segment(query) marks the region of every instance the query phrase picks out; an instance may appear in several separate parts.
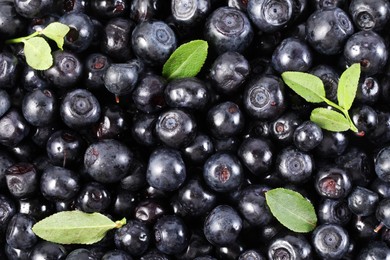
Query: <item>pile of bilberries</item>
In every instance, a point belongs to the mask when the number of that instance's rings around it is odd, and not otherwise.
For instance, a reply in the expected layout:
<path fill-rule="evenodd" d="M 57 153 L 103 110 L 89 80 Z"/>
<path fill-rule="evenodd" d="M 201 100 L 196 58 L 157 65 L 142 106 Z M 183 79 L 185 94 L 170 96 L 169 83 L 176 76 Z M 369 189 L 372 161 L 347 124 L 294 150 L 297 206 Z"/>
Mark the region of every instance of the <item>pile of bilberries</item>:
<path fill-rule="evenodd" d="M 390 259 L 390 68 L 388 64 L 390 33 L 390 2 L 386 0 L 71 0 L 1 0 L 0 5 L 0 259 L 80 259 L 129 260 L 176 259 L 201 260 L 224 259 Z M 311 103 L 287 86 L 280 75 L 287 71 L 305 72 L 319 77 L 323 82 L 327 100 L 337 103 L 340 74 L 353 64 L 360 64 L 361 74 L 349 116 L 358 131 L 331 131 L 321 128 L 321 122 L 311 120 L 310 113 L 314 108 L 335 109 L 325 102 Z M 90 213 L 100 213 L 114 220 L 126 218 L 127 224 L 107 232 L 103 240 L 92 244 L 59 244 L 41 239 L 32 229 L 36 223 L 58 212 L 75 210 Z M 318 221 L 311 232 L 297 233 L 279 222 L 267 203 L 266 192 L 281 187 L 301 193 L 313 205 Z M 205 51 L 197 48 L 175 57 L 175 69 L 163 67 L 178 47 L 195 40 L 207 41 L 207 57 L 199 73 L 193 77 L 182 77 L 183 70 L 190 68 Z M 42 31 L 56 21 L 68 27 L 61 44 L 60 30 Z M 85 238 L 85 231 L 75 228 L 67 230 L 69 236 Z M 306 215 L 291 211 L 304 221 Z M 59 229 L 68 227 L 58 222 Z"/>

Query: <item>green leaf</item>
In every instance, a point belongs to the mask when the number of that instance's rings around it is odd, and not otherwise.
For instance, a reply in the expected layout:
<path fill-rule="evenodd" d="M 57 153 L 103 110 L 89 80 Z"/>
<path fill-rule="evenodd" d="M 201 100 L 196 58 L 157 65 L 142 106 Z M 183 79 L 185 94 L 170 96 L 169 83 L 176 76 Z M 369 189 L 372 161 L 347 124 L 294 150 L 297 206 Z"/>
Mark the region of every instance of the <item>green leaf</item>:
<path fill-rule="evenodd" d="M 99 213 L 85 213 L 81 211 L 64 211 L 52 215 L 36 223 L 32 228 L 33 232 L 42 239 L 53 242 L 63 244 L 92 244 L 97 242 L 104 238 L 106 232 L 112 229 L 120 227 L 126 223 L 125 219 L 120 221 L 114 222 L 107 217 Z"/>
<path fill-rule="evenodd" d="M 316 227 L 317 219 L 315 211 L 313 205 L 305 198 L 299 193 L 288 189 L 281 188 L 278 188 L 267 191 L 265 194 L 267 204 L 271 211 L 271 212 L 280 223 L 289 229 L 295 232 L 303 233 L 312 231 Z"/>
<path fill-rule="evenodd" d="M 41 35 L 42 34 L 54 41 L 55 41 L 59 49 L 63 50 L 64 38 L 66 35 L 70 30 L 69 26 L 66 25 L 58 22 L 54 22 L 52 23 L 51 23 L 41 31 Z"/>
<path fill-rule="evenodd" d="M 359 62 L 351 66 L 346 70 L 343 72 L 339 80 L 337 93 L 337 97 L 339 105 L 340 106 L 346 110 L 350 109 L 355 98 L 358 85 L 361 71 Z"/>
<path fill-rule="evenodd" d="M 308 102 L 317 103 L 323 102 L 326 94 L 324 86 L 322 80 L 316 76 L 307 73 L 299 72 L 284 72 L 281 76 L 286 85 L 287 85 Z"/>
<path fill-rule="evenodd" d="M 45 70 L 51 67 L 53 63 L 53 59 L 51 53 L 51 49 L 49 45 L 46 41 L 46 40 L 41 37 L 34 37 L 27 40 L 23 41 L 24 45 L 24 52 L 26 59 L 27 64 L 31 67 L 37 70 Z"/>
<path fill-rule="evenodd" d="M 197 75 L 201 69 L 207 57 L 208 43 L 203 40 L 195 40 L 180 46 L 174 51 L 170 57 L 166 62 L 163 67 L 162 75 L 169 80 L 177 79 L 180 78 L 193 77 Z"/>
<path fill-rule="evenodd" d="M 313 110 L 311 114 L 310 119 L 312 121 L 322 128 L 331 131 L 339 132 L 344 131 L 350 129 L 350 124 L 347 118 L 344 117 L 344 115 L 336 111 L 331 110 L 324 108 L 317 108 Z"/>

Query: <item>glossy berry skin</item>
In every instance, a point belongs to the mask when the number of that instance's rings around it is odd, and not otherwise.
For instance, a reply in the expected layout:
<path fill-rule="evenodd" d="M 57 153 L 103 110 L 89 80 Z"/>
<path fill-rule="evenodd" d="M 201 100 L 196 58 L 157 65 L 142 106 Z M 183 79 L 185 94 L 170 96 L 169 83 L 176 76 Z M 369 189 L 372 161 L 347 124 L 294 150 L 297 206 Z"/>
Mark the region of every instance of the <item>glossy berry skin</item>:
<path fill-rule="evenodd" d="M 120 228 L 115 231 L 115 236 L 114 240 L 117 248 L 126 251 L 133 256 L 139 256 L 146 252 L 148 248 L 152 238 L 151 236 L 151 232 L 148 226 L 144 223 L 138 220 L 129 220 L 127 224 Z"/>
<path fill-rule="evenodd" d="M 313 149 L 320 144 L 323 138 L 323 136 L 322 129 L 316 124 L 311 121 L 305 121 L 296 128 L 293 135 L 293 140 L 294 144 L 299 150 L 304 151 L 309 151 Z"/>
<path fill-rule="evenodd" d="M 0 234 L 4 234 L 7 228 L 8 224 L 11 219 L 17 212 L 17 208 L 14 201 L 9 197 L 4 195 L 0 195 Z"/>
<path fill-rule="evenodd" d="M 139 75 L 143 69 L 143 64 L 138 60 L 132 60 L 126 63 L 113 63 L 108 67 L 104 76 L 104 84 L 107 90 L 117 96 L 128 94 L 133 90 L 135 86 L 138 81 Z"/>
<path fill-rule="evenodd" d="M 280 43 L 273 53 L 271 63 L 273 67 L 277 72 L 282 73 L 286 71 L 299 71 L 304 72 L 310 69 L 313 61 L 312 53 L 308 45 L 303 41 L 299 39 L 295 38 L 286 38 Z"/>
<path fill-rule="evenodd" d="M 130 18 L 138 23 L 146 21 L 159 16 L 164 13 L 164 11 L 163 7 L 165 7 L 163 1 L 159 0 L 135 0 L 130 2 Z"/>
<path fill-rule="evenodd" d="M 327 98 L 332 101 L 337 102 L 337 92 L 339 79 L 339 75 L 334 68 L 328 65 L 322 64 L 320 64 L 310 69 L 309 73 L 314 75 L 318 77 L 322 80 L 325 89 L 326 97 Z"/>
<path fill-rule="evenodd" d="M 266 139 L 261 137 L 257 138 L 249 137 L 244 140 L 241 144 L 238 151 L 238 156 L 241 160 L 243 164 L 250 172 L 256 176 L 261 177 L 266 175 L 273 165 L 274 155 L 273 148 L 270 142 Z"/>
<path fill-rule="evenodd" d="M 314 1 L 315 5 L 316 10 L 317 9 L 328 8 L 332 8 L 336 7 L 343 8 L 345 6 L 346 2 L 346 0 L 336 0 L 332 1 L 324 0 L 316 0 Z"/>
<path fill-rule="evenodd" d="M 376 241 L 371 243 L 370 243 L 363 248 L 358 254 L 356 259 L 359 260 L 379 259 L 386 259 L 390 258 L 390 251 L 387 245 L 383 242 Z"/>
<path fill-rule="evenodd" d="M 222 54 L 215 59 L 210 70 L 210 77 L 213 82 L 213 88 L 217 91 L 223 94 L 229 95 L 237 92 L 243 84 L 247 78 L 250 72 L 250 65 L 248 61 L 244 56 L 237 52 L 228 51 Z"/>
<path fill-rule="evenodd" d="M 90 125 L 97 122 L 100 118 L 101 110 L 100 104 L 96 97 L 88 90 L 78 88 L 71 91 L 66 94 L 61 103 L 60 108 L 60 114 L 63 122 L 69 127 L 75 129 L 79 129 Z"/>
<path fill-rule="evenodd" d="M 149 224 L 153 225 L 156 221 L 158 219 L 164 215 L 169 213 L 168 212 L 168 211 L 163 205 L 160 201 L 152 199 L 148 199 L 141 201 L 137 206 L 134 213 L 135 219 L 139 220 L 147 224 Z"/>
<path fill-rule="evenodd" d="M 97 17 L 102 17 L 106 19 L 113 18 L 113 17 L 122 16 L 127 13 L 128 13 L 130 5 L 131 4 L 124 0 L 93 0 L 90 2 L 91 10 Z"/>
<path fill-rule="evenodd" d="M 388 163 L 390 156 L 390 147 L 383 147 L 378 153 L 375 158 L 375 172 L 379 178 L 383 181 L 388 182 L 390 182 L 390 166 Z"/>
<path fill-rule="evenodd" d="M 11 106 L 11 100 L 9 94 L 4 90 L 0 90 L 0 117 L 1 117 L 8 111 Z"/>
<path fill-rule="evenodd" d="M 1 69 L 0 84 L 0 88 L 3 89 L 11 89 L 16 86 L 18 73 L 20 65 L 19 64 L 17 57 L 12 54 L 13 53 L 5 52 L 1 52 L 0 55 L 0 61 L 2 65 Z M 1 22 L 1 17 L 0 20 Z"/>
<path fill-rule="evenodd" d="M 227 246 L 233 244 L 236 240 L 242 228 L 242 220 L 238 213 L 231 207 L 227 205 L 219 205 L 212 210 L 206 218 L 203 229 L 204 234 L 207 240 L 214 245 L 219 246 Z"/>
<path fill-rule="evenodd" d="M 125 145 L 117 140 L 111 139 L 105 139 L 98 142 L 94 143 L 89 146 L 85 152 L 84 157 L 84 166 L 87 172 L 91 178 L 102 183 L 114 183 L 119 181 L 126 176 L 131 168 L 131 164 L 133 160 L 133 154 L 131 150 Z"/>
<path fill-rule="evenodd" d="M 241 254 L 240 255 L 238 259 L 239 260 L 266 260 L 266 258 L 259 252 L 255 250 L 247 250 Z"/>
<path fill-rule="evenodd" d="M 74 198 L 77 194 L 80 188 L 80 179 L 79 175 L 75 172 L 61 167 L 53 166 L 46 169 L 43 173 L 40 179 L 40 189 L 42 193 L 45 198 L 51 201 L 66 201 Z"/>
<path fill-rule="evenodd" d="M 204 35 L 205 38 L 214 50 L 219 54 L 229 51 L 242 52 L 249 46 L 253 38 L 253 30 L 249 20 L 245 13 L 242 12 L 237 9 L 229 7 L 220 7 L 212 12 L 208 17 L 205 24 Z"/>
<path fill-rule="evenodd" d="M 243 171 L 242 166 L 238 158 L 234 155 L 227 153 L 223 152 L 219 152 L 214 154 L 208 158 L 203 167 L 203 177 L 207 185 L 213 190 L 219 192 L 228 192 L 236 190 L 239 187 L 243 180 Z"/>
<path fill-rule="evenodd" d="M 165 22 L 157 20 L 152 21 L 146 21 L 138 24 L 133 31 L 131 41 L 135 55 L 147 64 L 152 66 L 161 65 L 168 59 L 171 54 L 177 47 L 177 40 L 174 32 Z"/>
<path fill-rule="evenodd" d="M 173 80 L 169 82 L 164 90 L 164 98 L 168 106 L 174 108 L 185 108 L 193 110 L 203 110 L 209 102 L 210 96 L 207 88 L 204 82 L 196 78 L 185 78 Z"/>
<path fill-rule="evenodd" d="M 333 132 L 325 130 L 321 130 L 323 131 L 323 138 L 319 145 L 314 149 L 315 154 L 323 158 L 333 158 L 342 155 L 345 151 L 348 145 L 349 141 L 348 137 L 347 136 L 344 132 Z"/>
<path fill-rule="evenodd" d="M 22 112 L 24 117 L 31 125 L 36 126 L 45 126 L 51 124 L 54 120 L 57 115 L 58 105 L 56 97 L 52 91 L 48 89 L 43 90 L 39 89 L 36 89 L 31 92 L 26 94 L 24 97 L 22 105 Z"/>
<path fill-rule="evenodd" d="M 30 259 L 29 256 L 31 252 L 31 249 L 20 249 L 12 247 L 7 244 L 5 244 L 5 248 L 4 249 L 6 257 L 8 257 L 4 259 L 21 260 L 28 260 Z"/>
<path fill-rule="evenodd" d="M 26 66 L 23 71 L 22 71 L 20 76 L 21 78 L 21 83 L 23 87 L 23 89 L 27 91 L 31 91 L 37 88 L 40 89 L 44 89 L 49 88 L 49 82 L 48 82 L 44 79 L 43 78 L 40 72 L 35 70 L 29 66 Z"/>
<path fill-rule="evenodd" d="M 70 30 L 64 38 L 64 47 L 75 52 L 81 52 L 87 49 L 91 44 L 93 39 L 94 31 L 94 26 L 92 21 L 89 16 L 83 13 L 79 12 L 72 12 L 63 15 L 59 20 L 59 22 L 68 26 L 69 26 Z"/>
<path fill-rule="evenodd" d="M 178 194 L 176 200 L 181 209 L 182 217 L 189 216 L 194 217 L 203 216 L 213 208 L 215 207 L 217 202 L 217 198 L 216 194 L 208 189 L 203 182 L 197 179 L 193 179 L 183 186 L 183 187 L 179 189 Z"/>
<path fill-rule="evenodd" d="M 55 132 L 51 135 L 47 141 L 46 146 L 46 151 L 48 156 L 50 160 L 54 165 L 63 166 L 72 166 L 81 161 L 83 155 L 85 151 L 85 142 L 82 138 L 76 131 L 70 130 L 60 130 Z"/>
<path fill-rule="evenodd" d="M 293 140 L 293 136 L 296 128 L 301 124 L 301 121 L 297 113 L 291 112 L 287 112 L 277 119 L 270 123 L 270 131 L 271 137 L 279 143 L 282 144 L 291 144 Z"/>
<path fill-rule="evenodd" d="M 35 219 L 27 214 L 17 213 L 11 219 L 7 228 L 6 235 L 6 241 L 8 245 L 14 248 L 21 249 L 29 249 L 33 247 L 38 241 L 38 237 L 34 234 L 32 230 L 32 226 L 36 223 Z"/>
<path fill-rule="evenodd" d="M 133 58 L 133 52 L 131 46 L 131 34 L 135 27 L 135 23 L 129 19 L 121 18 L 114 18 L 110 19 L 104 27 L 102 36 L 103 38 L 100 44 L 100 48 L 103 53 L 107 55 L 111 58 L 116 62 L 124 63 L 132 58 Z"/>
<path fill-rule="evenodd" d="M 111 105 L 104 108 L 101 115 L 100 122 L 96 131 L 96 136 L 101 139 L 118 139 L 122 137 L 130 128 L 130 120 L 125 112 L 120 106 L 115 105 Z"/>
<path fill-rule="evenodd" d="M 128 217 L 132 216 L 133 213 L 138 202 L 136 197 L 133 192 L 127 190 L 121 189 L 119 191 L 115 192 L 112 205 L 112 211 L 115 215 L 119 216 Z"/>
<path fill-rule="evenodd" d="M 200 133 L 198 133 L 198 134 L 191 143 L 182 150 L 184 156 L 188 159 L 193 163 L 197 164 L 201 164 L 205 162 L 209 156 L 211 156 L 214 152 L 214 145 L 212 139 L 207 135 Z"/>
<path fill-rule="evenodd" d="M 66 250 L 64 246 L 46 241 L 41 241 L 35 245 L 31 252 L 30 257 L 31 260 L 48 259 L 63 259 L 67 254 Z"/>
<path fill-rule="evenodd" d="M 11 194 L 15 197 L 19 199 L 27 198 L 32 196 L 37 190 L 37 185 L 39 177 L 35 168 L 33 164 L 20 162 L 13 165 L 6 170 L 6 174 L 5 176 L 8 189 Z"/>
<path fill-rule="evenodd" d="M 285 180 L 289 182 L 299 184 L 308 181 L 312 174 L 314 167 L 314 163 L 312 158 L 308 153 L 302 152 L 295 148 L 291 147 L 288 147 L 281 150 L 278 155 L 276 159 L 276 163 L 277 170 L 283 180 Z"/>
<path fill-rule="evenodd" d="M 390 227 L 390 199 L 386 198 L 380 201 L 376 208 L 376 212 L 375 215 L 378 221 L 382 222 L 380 223 L 382 224 L 388 228 Z"/>
<path fill-rule="evenodd" d="M 14 109 L 10 109 L 4 116 L 0 118 L 0 144 L 11 147 L 18 145 L 30 132 L 30 127 L 29 125 L 21 114 L 21 113 Z"/>
<path fill-rule="evenodd" d="M 372 214 L 375 210 L 376 205 L 379 200 L 379 195 L 374 192 L 370 190 L 363 187 L 358 186 L 352 190 L 348 197 L 348 206 L 349 208 L 355 215 L 360 216 L 368 216 Z"/>
<path fill-rule="evenodd" d="M 134 117 L 132 124 L 131 129 L 132 136 L 136 142 L 145 146 L 150 147 L 151 147 L 155 145 L 160 142 L 154 132 L 156 120 L 157 120 L 157 115 L 153 114 L 151 114 L 139 113 L 138 115 Z"/>
<path fill-rule="evenodd" d="M 372 2 L 364 0 L 352 0 L 349 6 L 349 12 L 354 22 L 358 29 L 368 31 L 366 30 L 371 30 L 378 31 L 382 30 L 389 20 L 390 18 L 390 6 L 389 2 L 382 0 Z"/>
<path fill-rule="evenodd" d="M 24 32 L 24 29 L 26 25 L 26 23 L 25 19 L 17 13 L 14 5 L 14 1 L 4 1 L 0 3 L 0 34 L 7 38 L 11 38 L 19 36 L 20 34 Z"/>
<path fill-rule="evenodd" d="M 352 187 L 350 177 L 343 169 L 335 167 L 323 167 L 325 168 L 319 169 L 315 177 L 315 188 L 318 193 L 325 198 L 338 199 L 346 197 L 350 191 Z"/>
<path fill-rule="evenodd" d="M 347 14 L 340 8 L 336 7 L 336 8 L 325 9 L 321 9 L 314 12 L 310 16 L 307 20 L 307 24 L 306 29 L 307 40 L 313 49 L 322 54 L 329 55 L 333 55 L 341 52 L 346 41 L 354 32 L 353 24 Z"/>
<path fill-rule="evenodd" d="M 378 100 L 380 96 L 381 85 L 380 84 L 376 78 L 370 77 L 363 77 L 359 82 L 358 88 L 356 94 L 356 101 L 357 101 L 364 104 L 371 104 L 369 105 L 375 104 Z"/>
<path fill-rule="evenodd" d="M 177 190 L 184 182 L 186 178 L 186 168 L 183 160 L 180 153 L 176 150 L 168 148 L 158 148 L 153 151 L 149 158 L 146 174 L 146 178 L 148 183 L 153 187 L 160 190 L 165 191 L 170 191 Z"/>
<path fill-rule="evenodd" d="M 166 215 L 157 220 L 153 228 L 154 238 L 156 242 L 156 246 L 159 251 L 168 254 L 177 254 L 181 252 L 188 246 L 189 238 L 188 229 L 186 225 L 183 220 L 179 217 L 174 215 Z"/>
<path fill-rule="evenodd" d="M 111 202 L 111 195 L 107 188 L 101 184 L 96 182 L 90 182 L 82 188 L 78 194 L 76 205 L 76 209 L 80 210 L 87 213 L 99 212 L 102 213 L 106 211 L 109 207 Z"/>
<path fill-rule="evenodd" d="M 133 259 L 129 254 L 124 251 L 115 249 L 107 252 L 102 256 L 101 260 L 131 260 Z"/>
<path fill-rule="evenodd" d="M 52 53 L 53 57 L 53 66 L 47 70 L 43 71 L 43 75 L 46 80 L 50 82 L 53 86 L 62 89 L 66 89 L 71 87 L 81 79 L 82 73 L 82 69 L 83 67 L 81 62 L 77 56 L 71 52 L 57 50 Z"/>
<path fill-rule="evenodd" d="M 211 8 L 210 0 L 203 0 L 187 1 L 189 2 L 178 0 L 172 0 L 171 3 L 171 10 L 173 18 L 176 23 L 186 25 L 193 26 L 199 23 L 206 18 Z"/>
<path fill-rule="evenodd" d="M 383 38 L 379 35 L 372 31 L 361 31 L 352 35 L 347 41 L 344 47 L 344 56 L 346 61 L 348 65 L 352 65 L 354 63 L 361 63 L 361 70 L 365 75 L 370 76 L 379 72 L 384 67 L 386 63 L 388 58 L 388 54 L 386 46 Z"/>
<path fill-rule="evenodd" d="M 220 103 L 216 105 L 209 109 L 207 116 L 207 123 L 211 133 L 215 138 L 221 139 L 225 138 L 232 137 L 239 134 L 243 129 L 245 122 L 244 115 L 239 106 L 231 101 L 225 101 L 227 102 Z"/>
<path fill-rule="evenodd" d="M 312 252 L 312 248 L 310 244 L 306 239 L 306 238 L 301 235 L 297 234 L 286 234 L 288 235 L 280 236 L 276 237 L 270 244 L 268 248 L 268 258 L 271 259 L 285 259 L 283 258 L 290 259 L 312 259 L 313 255 Z"/>
<path fill-rule="evenodd" d="M 179 148 L 184 147 L 194 140 L 197 132 L 197 125 L 194 119 L 191 114 L 181 109 L 171 109 L 161 113 L 157 119 L 155 126 L 155 133 L 159 140 L 166 145 L 173 148 Z"/>
<path fill-rule="evenodd" d="M 163 77 L 153 73 L 148 73 L 145 75 L 141 75 L 137 84 L 134 89 L 132 93 L 132 99 L 137 109 L 143 112 L 148 113 L 153 113 L 161 110 L 166 106 L 166 102 L 164 96 L 164 90 L 166 85 L 166 81 Z"/>
<path fill-rule="evenodd" d="M 239 196 L 238 202 L 238 206 L 237 208 L 239 212 L 248 223 L 252 226 L 264 226 L 270 223 L 273 217 L 266 203 L 265 199 L 265 195 L 264 195 L 266 191 L 270 190 L 270 188 L 266 186 L 262 185 L 249 185 L 248 187 L 244 188 L 241 192 Z"/>
<path fill-rule="evenodd" d="M 293 17 L 293 2 L 289 0 L 276 2 L 275 1 L 257 0 L 248 1 L 247 9 L 248 15 L 251 20 L 256 26 L 260 30 L 269 33 L 277 31 L 286 26 Z"/>
<path fill-rule="evenodd" d="M 343 257 L 348 251 L 350 243 L 350 239 L 347 231 L 342 227 L 338 225 L 334 224 L 324 224 L 316 227 L 313 233 L 312 238 L 312 242 L 314 249 L 320 257 L 325 258 L 339 259 Z"/>
<path fill-rule="evenodd" d="M 104 86 L 104 76 L 107 69 L 111 64 L 111 59 L 105 55 L 100 53 L 93 53 L 86 57 L 84 64 L 84 82 L 85 86 L 89 89 L 102 89 Z"/>
<path fill-rule="evenodd" d="M 285 109 L 285 103 L 284 85 L 283 81 L 279 78 L 275 76 L 269 75 L 264 75 L 250 81 L 246 86 L 244 92 L 243 101 L 243 105 L 247 113 L 251 116 L 257 119 L 266 120 L 271 120 L 275 119 L 283 113 Z"/>
<path fill-rule="evenodd" d="M 350 221 L 352 214 L 348 206 L 348 204 L 346 200 L 340 199 L 335 200 L 333 199 L 323 199 L 319 205 L 318 206 L 317 214 L 319 222 L 319 223 L 324 224 L 324 223 L 335 224 L 339 225 L 344 226 Z"/>
<path fill-rule="evenodd" d="M 55 2 L 51 0 L 38 1 L 34 0 L 24 1 L 20 0 L 16 0 L 15 2 L 14 0 L 15 6 L 15 10 L 22 16 L 28 18 L 35 18 L 42 17 L 47 15 L 52 11 Z"/>

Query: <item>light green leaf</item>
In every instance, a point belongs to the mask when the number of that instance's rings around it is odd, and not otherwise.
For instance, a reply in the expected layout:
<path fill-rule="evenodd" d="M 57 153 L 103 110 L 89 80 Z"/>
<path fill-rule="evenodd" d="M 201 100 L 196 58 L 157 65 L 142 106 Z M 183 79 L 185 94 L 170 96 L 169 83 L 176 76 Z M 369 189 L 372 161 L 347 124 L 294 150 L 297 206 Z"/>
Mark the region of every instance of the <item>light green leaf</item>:
<path fill-rule="evenodd" d="M 313 110 L 311 114 L 310 119 L 312 121 L 322 128 L 331 131 L 339 132 L 344 131 L 348 131 L 346 130 L 350 129 L 350 124 L 348 120 L 340 113 L 336 111 L 331 110 L 324 108 L 317 108 Z"/>
<path fill-rule="evenodd" d="M 62 50 L 63 50 L 64 38 L 66 35 L 70 30 L 69 26 L 66 25 L 58 22 L 55 22 L 51 23 L 41 31 L 41 34 L 45 35 L 47 37 L 56 42 L 57 46 Z"/>
<path fill-rule="evenodd" d="M 170 57 L 166 62 L 163 67 L 162 75 L 169 80 L 171 80 L 180 78 L 193 77 L 197 75 L 201 69 L 207 57 L 208 45 L 207 41 L 201 40 L 195 40 L 180 46 L 174 51 Z"/>
<path fill-rule="evenodd" d="M 340 106 L 346 110 L 350 109 L 355 98 L 358 85 L 361 71 L 359 62 L 351 66 L 346 70 L 343 72 L 339 80 L 337 94 L 337 98 Z"/>
<path fill-rule="evenodd" d="M 53 63 L 53 58 L 51 54 L 51 49 L 49 45 L 44 38 L 40 37 L 34 37 L 27 40 L 23 41 L 24 45 L 24 52 L 26 59 L 27 64 L 31 67 L 37 70 L 45 70 L 51 67 Z"/>
<path fill-rule="evenodd" d="M 318 77 L 307 73 L 299 72 L 284 72 L 281 76 L 286 85 L 293 89 L 294 91 L 308 102 L 317 103 L 323 102 L 325 97 L 325 89 L 322 80 Z"/>
<path fill-rule="evenodd" d="M 316 227 L 317 219 L 315 211 L 313 205 L 305 198 L 299 193 L 288 189 L 281 188 L 278 188 L 267 191 L 265 194 L 267 204 L 271 211 L 271 212 L 280 223 L 289 229 L 295 232 L 305 233 L 312 231 Z"/>
<path fill-rule="evenodd" d="M 56 213 L 36 223 L 32 228 L 33 232 L 42 239 L 53 242 L 63 244 L 92 244 L 97 242 L 104 238 L 106 232 L 112 229 L 120 227 L 126 223 L 125 219 L 120 221 L 114 222 L 107 217 L 99 213 L 85 213 L 81 211 L 65 211 Z"/>

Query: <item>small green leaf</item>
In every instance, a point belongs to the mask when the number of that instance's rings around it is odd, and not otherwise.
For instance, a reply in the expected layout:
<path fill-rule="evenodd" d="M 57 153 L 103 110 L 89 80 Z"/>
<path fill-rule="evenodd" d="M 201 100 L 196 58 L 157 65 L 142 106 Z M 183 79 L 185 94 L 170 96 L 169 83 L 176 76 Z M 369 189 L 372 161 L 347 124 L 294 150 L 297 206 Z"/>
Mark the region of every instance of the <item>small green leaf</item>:
<path fill-rule="evenodd" d="M 59 49 L 63 50 L 64 38 L 66 35 L 70 30 L 69 26 L 66 25 L 58 22 L 54 22 L 52 23 L 51 23 L 41 31 L 41 35 L 42 34 L 54 41 L 55 41 Z"/>
<path fill-rule="evenodd" d="M 281 188 L 278 188 L 267 191 L 265 194 L 267 204 L 271 211 L 271 212 L 280 223 L 289 229 L 295 232 L 303 233 L 312 231 L 316 227 L 317 219 L 315 211 L 313 205 L 305 198 L 299 193 L 288 189 Z"/>
<path fill-rule="evenodd" d="M 23 41 L 24 45 L 24 52 L 26 59 L 27 64 L 31 67 L 37 70 L 45 70 L 51 67 L 53 63 L 53 59 L 51 53 L 51 49 L 49 45 L 46 41 L 46 40 L 41 37 L 34 37 L 27 40 Z"/>
<path fill-rule="evenodd" d="M 343 72 L 339 80 L 337 94 L 337 98 L 340 106 L 346 110 L 350 109 L 355 98 L 358 85 L 360 76 L 360 72 L 361 72 L 359 63 L 356 63 L 351 66 L 346 70 Z"/>
<path fill-rule="evenodd" d="M 174 51 L 170 57 L 166 62 L 163 67 L 162 75 L 169 80 L 177 79 L 180 78 L 193 77 L 197 75 L 201 69 L 207 57 L 208 43 L 203 40 L 195 40 L 180 46 Z"/>
<path fill-rule="evenodd" d="M 323 102 L 325 97 L 325 89 L 322 80 L 316 76 L 307 73 L 299 72 L 284 72 L 281 76 L 286 85 L 287 85 L 308 102 L 317 103 Z"/>
<path fill-rule="evenodd" d="M 331 110 L 324 108 L 317 108 L 313 110 L 311 114 L 310 119 L 312 121 L 322 128 L 331 131 L 339 132 L 344 131 L 348 131 L 346 130 L 350 129 L 350 124 L 348 120 L 340 113 L 336 111 Z"/>
<path fill-rule="evenodd" d="M 53 242 L 63 244 L 92 244 L 97 242 L 104 238 L 106 232 L 112 229 L 120 227 L 126 223 L 125 219 L 120 221 L 114 222 L 107 217 L 99 213 L 85 213 L 81 211 L 64 211 L 52 215 L 36 223 L 32 228 L 33 232 L 42 239 Z"/>

